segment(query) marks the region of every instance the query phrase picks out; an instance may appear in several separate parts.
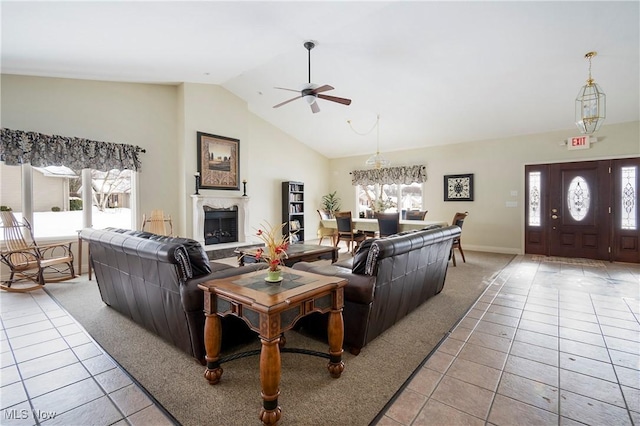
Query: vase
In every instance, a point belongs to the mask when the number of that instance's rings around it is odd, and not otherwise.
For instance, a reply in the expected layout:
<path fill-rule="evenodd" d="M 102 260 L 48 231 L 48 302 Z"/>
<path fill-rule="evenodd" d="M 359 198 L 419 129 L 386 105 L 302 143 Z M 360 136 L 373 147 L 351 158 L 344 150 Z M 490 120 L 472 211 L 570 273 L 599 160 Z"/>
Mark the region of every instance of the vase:
<path fill-rule="evenodd" d="M 269 269 L 268 274 L 265 278 L 265 281 L 270 282 L 278 282 L 282 281 L 282 271 L 283 270 L 280 269 L 276 270 L 270 270 Z"/>

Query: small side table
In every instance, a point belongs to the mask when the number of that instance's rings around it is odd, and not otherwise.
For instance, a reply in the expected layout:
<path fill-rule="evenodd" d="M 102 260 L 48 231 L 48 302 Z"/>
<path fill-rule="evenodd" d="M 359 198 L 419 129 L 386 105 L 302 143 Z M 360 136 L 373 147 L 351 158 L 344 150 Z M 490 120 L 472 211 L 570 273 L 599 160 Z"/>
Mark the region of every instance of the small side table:
<path fill-rule="evenodd" d="M 342 312 L 344 303 L 344 287 L 348 281 L 338 277 L 318 275 L 303 271 L 286 269 L 283 273 L 283 281 L 277 284 L 271 284 L 264 281 L 266 270 L 203 282 L 198 287 L 204 291 L 204 309 L 206 318 L 204 332 L 207 366 L 204 376 L 212 386 L 220 382 L 223 370 L 220 364 L 221 337 L 222 331 L 220 318 L 229 315 L 244 319 L 251 329 L 258 333 L 261 341 L 260 362 L 260 379 L 262 390 L 263 405 L 259 417 L 264 425 L 275 425 L 281 418 L 282 410 L 278 403 L 281 370 L 280 347 L 283 343 L 283 333 L 292 328 L 297 320 L 313 312 L 328 313 L 329 317 L 328 326 L 329 360 L 327 368 L 331 377 L 339 378 L 345 367 L 342 360 L 344 329 Z"/>

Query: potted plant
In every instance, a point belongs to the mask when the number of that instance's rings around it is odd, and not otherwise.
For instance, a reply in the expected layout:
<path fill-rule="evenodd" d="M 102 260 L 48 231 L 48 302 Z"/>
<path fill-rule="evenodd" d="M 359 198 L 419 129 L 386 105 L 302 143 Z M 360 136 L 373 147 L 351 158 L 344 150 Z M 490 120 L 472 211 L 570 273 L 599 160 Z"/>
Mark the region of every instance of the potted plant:
<path fill-rule="evenodd" d="M 341 202 L 340 198 L 336 196 L 337 191 L 327 194 L 322 197 L 322 205 L 321 203 L 323 209 L 329 212 L 332 218 L 335 212 L 339 211 L 341 207 Z"/>

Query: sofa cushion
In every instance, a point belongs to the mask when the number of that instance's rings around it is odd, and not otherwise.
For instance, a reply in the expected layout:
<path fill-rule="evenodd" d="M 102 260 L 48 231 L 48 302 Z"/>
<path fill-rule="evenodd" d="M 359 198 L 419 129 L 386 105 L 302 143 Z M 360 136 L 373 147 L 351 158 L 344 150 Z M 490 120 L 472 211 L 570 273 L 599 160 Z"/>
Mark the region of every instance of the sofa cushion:
<path fill-rule="evenodd" d="M 219 262 L 211 261 L 209 263 L 211 269 L 211 273 L 215 273 L 221 271 L 229 269 L 235 269 L 235 267 L 228 264 L 223 263 Z"/>
<path fill-rule="evenodd" d="M 332 276 L 346 279 L 348 283 L 344 288 L 344 296 L 345 302 L 370 305 L 374 300 L 376 279 L 374 276 L 362 275 L 355 274 L 347 268 L 341 267 L 334 264 L 329 265 L 323 264 L 318 265 L 318 262 L 306 262 L 302 261 L 293 265 L 293 270 L 299 270 L 327 276 Z"/>
<path fill-rule="evenodd" d="M 194 240 L 186 238 L 164 236 L 144 231 L 108 228 L 108 230 L 126 235 L 128 235 L 160 242 L 169 242 L 181 244 L 184 246 L 188 254 L 192 272 L 192 277 L 196 278 L 200 276 L 210 274 L 212 271 L 209 259 L 201 244 Z"/>
<path fill-rule="evenodd" d="M 352 273 L 361 275 L 365 274 L 366 266 L 371 244 L 377 240 L 376 238 L 370 238 L 364 240 L 359 246 L 353 258 L 352 267 Z"/>

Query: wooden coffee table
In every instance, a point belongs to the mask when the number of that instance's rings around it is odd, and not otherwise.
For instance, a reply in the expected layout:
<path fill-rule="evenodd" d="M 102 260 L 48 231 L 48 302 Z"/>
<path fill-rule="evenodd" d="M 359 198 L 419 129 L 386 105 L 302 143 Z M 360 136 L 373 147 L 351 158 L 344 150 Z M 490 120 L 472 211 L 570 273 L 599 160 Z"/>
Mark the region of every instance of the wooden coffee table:
<path fill-rule="evenodd" d="M 211 385 L 219 384 L 223 371 L 220 365 L 221 335 L 221 326 L 220 317 L 232 315 L 243 319 L 251 329 L 258 333 L 261 341 L 260 360 L 260 375 L 263 403 L 259 418 L 264 425 L 274 425 L 281 419 L 282 411 L 278 403 L 281 369 L 280 346 L 284 341 L 283 333 L 292 328 L 299 319 L 313 312 L 328 313 L 329 317 L 328 326 L 329 360 L 327 367 L 332 378 L 339 378 L 345 366 L 342 360 L 344 330 L 342 312 L 344 301 L 344 287 L 348 281 L 338 277 L 325 276 L 286 268 L 283 274 L 283 280 L 277 284 L 267 283 L 264 279 L 268 270 L 264 270 L 208 281 L 198 285 L 204 292 L 205 329 L 204 334 L 207 366 L 204 375 Z"/>
<path fill-rule="evenodd" d="M 288 256 L 284 261 L 286 266 L 292 267 L 296 262 L 307 261 L 314 261 L 326 259 L 331 259 L 332 263 L 336 263 L 338 256 L 339 248 L 331 246 L 296 244 L 290 245 L 286 251 Z M 236 250 L 239 264 L 241 267 L 246 263 L 253 263 L 257 262 L 256 257 L 257 247 L 253 247 L 249 248 L 240 248 Z"/>

